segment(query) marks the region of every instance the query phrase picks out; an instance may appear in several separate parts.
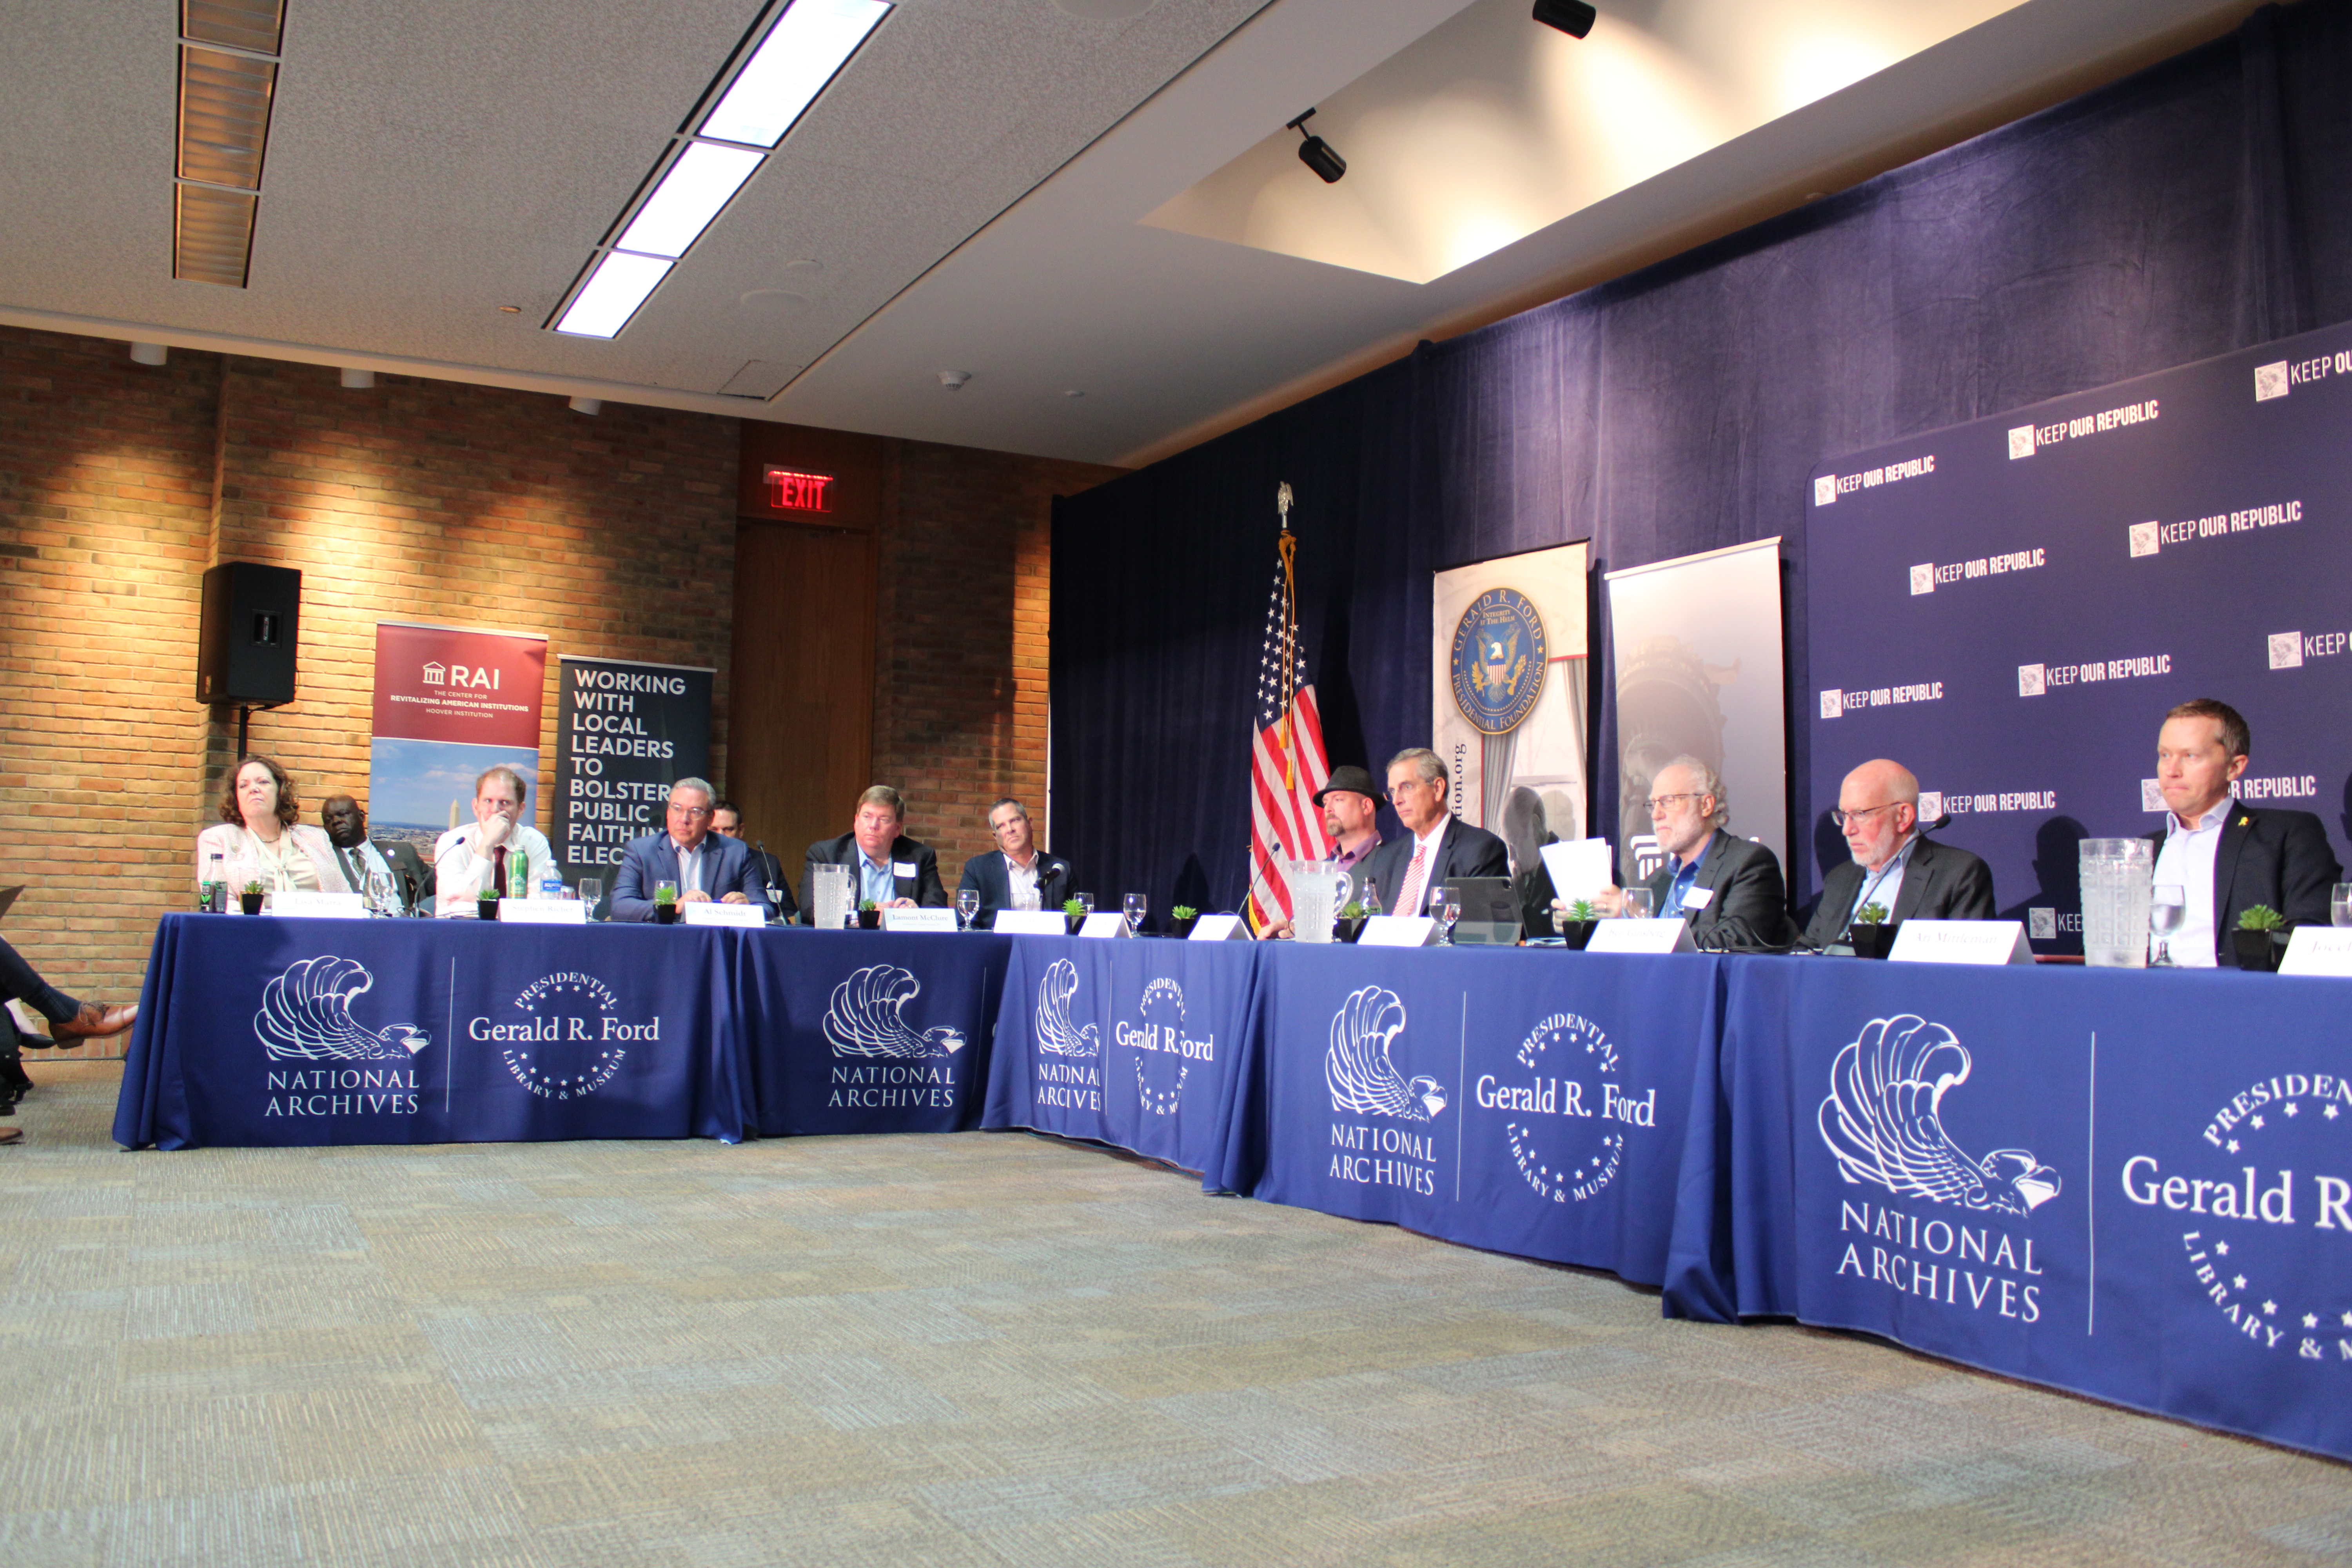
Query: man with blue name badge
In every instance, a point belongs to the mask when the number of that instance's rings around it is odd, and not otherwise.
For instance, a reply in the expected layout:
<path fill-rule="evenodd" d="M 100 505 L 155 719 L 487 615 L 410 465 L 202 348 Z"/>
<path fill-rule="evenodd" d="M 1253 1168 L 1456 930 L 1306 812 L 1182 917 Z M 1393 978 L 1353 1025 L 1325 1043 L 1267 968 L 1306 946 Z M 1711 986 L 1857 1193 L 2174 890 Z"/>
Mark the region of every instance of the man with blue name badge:
<path fill-rule="evenodd" d="M 436 913 L 442 918 L 478 918 L 479 896 L 487 892 L 504 892 L 509 883 L 516 857 L 527 860 L 524 875 L 530 897 L 538 898 L 541 879 L 554 873 L 556 862 L 550 844 L 536 827 L 521 821 L 527 799 L 527 785 L 515 769 L 497 764 L 479 775 L 473 807 L 477 824 L 443 834 L 435 847 Z"/>
<path fill-rule="evenodd" d="M 1864 763 L 1845 775 L 1832 817 L 1844 836 L 1851 858 L 1827 873 L 1820 900 L 1803 936 L 1804 945 L 1818 950 L 1845 940 L 1858 911 L 1873 903 L 1886 910 L 1889 924 L 1910 919 L 1990 920 L 1996 912 L 1990 873 L 1984 860 L 1971 853 L 1920 837 L 1918 781 L 1910 771 L 1889 759 Z"/>
<path fill-rule="evenodd" d="M 612 919 L 618 921 L 651 921 L 657 907 L 651 896 L 661 882 L 674 884 L 678 904 L 715 901 L 766 908 L 766 883 L 750 846 L 739 839 L 712 833 L 714 789 L 701 778 L 688 777 L 676 781 L 668 794 L 666 831 L 635 839 L 626 846 L 612 895 Z"/>
<path fill-rule="evenodd" d="M 1685 754 L 1654 773 L 1646 803 L 1655 837 L 1667 862 L 1646 881 L 1657 918 L 1687 918 L 1693 942 L 1702 947 L 1730 945 L 1780 948 L 1788 941 L 1785 884 L 1778 859 L 1768 847 L 1728 832 L 1729 806 L 1727 790 L 1716 771 L 1702 761 Z M 1615 917 L 1623 911 L 1622 889 L 1609 887 L 1596 894 L 1593 902 L 1602 914 Z"/>
<path fill-rule="evenodd" d="M 2153 882 L 2181 887 L 2186 903 L 2182 925 L 2168 940 L 2168 953 L 2178 966 L 2237 966 L 2230 938 L 2243 910 L 2261 904 L 2281 913 L 2289 924 L 2328 924 L 2331 890 L 2343 873 L 2318 816 L 2304 811 L 2242 805 L 2231 793 L 2250 762 L 2251 736 L 2246 721 L 2233 708 L 2214 699 L 2196 699 L 2170 709 L 2159 731 L 2157 782 L 2168 809 L 2164 827 L 2147 837 L 2157 848 Z"/>
<path fill-rule="evenodd" d="M 899 833 L 904 818 L 904 798 L 892 787 L 875 784 L 860 795 L 850 834 L 812 844 L 807 850 L 800 900 L 803 910 L 814 911 L 814 869 L 820 864 L 841 864 L 852 868 L 852 901 L 857 908 L 872 902 L 877 908 L 948 907 L 950 901 L 938 870 L 936 850 Z"/>

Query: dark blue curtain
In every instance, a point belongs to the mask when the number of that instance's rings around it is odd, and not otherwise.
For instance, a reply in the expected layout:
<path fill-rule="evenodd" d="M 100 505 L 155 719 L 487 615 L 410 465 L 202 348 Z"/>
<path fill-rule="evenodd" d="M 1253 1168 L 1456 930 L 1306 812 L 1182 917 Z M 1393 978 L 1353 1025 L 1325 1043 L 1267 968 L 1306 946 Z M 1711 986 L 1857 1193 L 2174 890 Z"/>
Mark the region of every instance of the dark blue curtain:
<path fill-rule="evenodd" d="M 1246 881 L 1250 717 L 1274 557 L 1276 485 L 1295 486 L 1301 616 L 1333 763 L 1381 761 L 1430 734 L 1430 572 L 1507 553 L 1589 538 L 1597 573 L 1778 535 L 1786 542 L 1790 690 L 1803 693 L 1806 617 L 1838 612 L 1802 595 L 1804 480 L 1822 458 L 2352 318 L 2352 0 L 2259 10 L 2230 38 L 1668 262 L 1443 344 L 1055 507 L 1052 627 L 1054 844 L 1100 898 L 1137 890 L 1207 908 L 1236 908 Z M 1612 707 L 1595 701 L 1594 821 L 1616 813 Z M 1811 842 L 1804 728 L 1790 734 L 1791 846 Z M 1596 700 L 1612 688 L 1605 599 L 1595 596 L 1591 665 Z"/>

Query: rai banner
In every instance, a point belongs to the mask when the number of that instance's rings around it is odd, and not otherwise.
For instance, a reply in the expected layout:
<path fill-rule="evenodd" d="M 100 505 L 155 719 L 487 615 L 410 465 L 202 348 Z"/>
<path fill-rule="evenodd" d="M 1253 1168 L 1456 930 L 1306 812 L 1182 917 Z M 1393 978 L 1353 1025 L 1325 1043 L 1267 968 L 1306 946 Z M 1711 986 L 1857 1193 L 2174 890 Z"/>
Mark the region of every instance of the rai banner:
<path fill-rule="evenodd" d="M 555 817 L 549 831 L 564 880 L 573 884 L 583 875 L 609 879 L 629 840 L 663 829 L 667 794 L 677 778 L 708 778 L 713 669 L 566 656 L 560 660 Z"/>
<path fill-rule="evenodd" d="M 380 622 L 377 626 L 368 814 L 372 837 L 409 841 L 428 861 L 438 836 L 470 817 L 476 779 L 490 766 L 504 764 L 522 777 L 531 795 L 525 805 L 536 816 L 547 640 L 543 636 Z"/>
<path fill-rule="evenodd" d="M 1452 810 L 1464 821 L 1497 834 L 1507 846 L 1513 876 L 1523 877 L 1538 865 L 1541 845 L 1584 837 L 1588 791 L 1586 773 L 1588 546 L 1582 542 L 1510 555 L 1433 574 L 1433 748 L 1453 777 Z"/>

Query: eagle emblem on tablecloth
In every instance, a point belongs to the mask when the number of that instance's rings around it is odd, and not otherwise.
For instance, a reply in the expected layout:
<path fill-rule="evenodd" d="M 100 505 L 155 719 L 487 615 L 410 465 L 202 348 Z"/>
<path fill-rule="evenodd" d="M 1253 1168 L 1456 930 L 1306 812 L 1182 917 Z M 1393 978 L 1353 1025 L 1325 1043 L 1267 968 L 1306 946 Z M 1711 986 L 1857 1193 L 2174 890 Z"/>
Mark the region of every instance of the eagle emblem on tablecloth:
<path fill-rule="evenodd" d="M 961 1031 L 940 1026 L 919 1033 L 901 1017 L 904 1007 L 920 993 L 920 984 L 912 973 L 896 965 L 876 964 L 857 970 L 834 989 L 822 1027 L 838 1055 L 909 1058 L 947 1057 L 967 1044 Z"/>
<path fill-rule="evenodd" d="M 1973 1060 L 1949 1028 L 1912 1015 L 1873 1020 L 1837 1056 L 1832 1069 L 1832 1093 L 1819 1105 L 1818 1126 L 1847 1184 L 1880 1185 L 1894 1194 L 2023 1216 L 2061 1191 L 2061 1176 L 2024 1150 L 2002 1149 L 1973 1160 L 1948 1134 L 1939 1116 L 1946 1093 L 1968 1079 Z"/>
<path fill-rule="evenodd" d="M 255 1022 L 256 1033 L 270 1058 L 314 1060 L 409 1060 L 431 1043 L 427 1033 L 415 1025 L 402 1023 L 370 1030 L 351 1016 L 351 1003 L 373 987 L 373 974 L 359 963 L 329 954 L 298 962 L 267 984 Z"/>
<path fill-rule="evenodd" d="M 1073 1026 L 1068 1006 L 1080 984 L 1075 964 L 1067 959 L 1056 959 L 1047 969 L 1041 981 L 1034 1019 L 1034 1036 L 1038 1049 L 1046 1053 L 1076 1058 L 1093 1058 L 1099 1054 L 1099 1026 L 1090 1023 L 1082 1027 Z"/>
<path fill-rule="evenodd" d="M 1425 1075 L 1405 1079 L 1390 1059 L 1391 1044 L 1407 1022 L 1402 999 L 1383 987 L 1369 986 L 1354 992 L 1335 1015 L 1330 1028 L 1326 1074 L 1334 1109 L 1424 1121 L 1433 1119 L 1446 1104 L 1444 1087 Z"/>

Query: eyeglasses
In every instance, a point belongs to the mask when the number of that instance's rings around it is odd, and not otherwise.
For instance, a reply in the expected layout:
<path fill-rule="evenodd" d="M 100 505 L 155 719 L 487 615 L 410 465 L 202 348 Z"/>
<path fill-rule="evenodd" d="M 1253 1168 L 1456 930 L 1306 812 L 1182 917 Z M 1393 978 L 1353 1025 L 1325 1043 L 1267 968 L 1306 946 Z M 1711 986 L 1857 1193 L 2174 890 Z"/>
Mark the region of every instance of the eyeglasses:
<path fill-rule="evenodd" d="M 1842 829 L 1852 820 L 1866 817 L 1875 813 L 1893 809 L 1895 805 L 1906 803 L 1895 802 L 1869 807 L 1853 809 L 1850 811 L 1841 807 L 1832 807 L 1829 814 L 1833 824 Z"/>
<path fill-rule="evenodd" d="M 673 803 L 668 807 L 669 813 L 685 816 L 690 818 L 712 816 L 711 808 L 685 806 Z"/>
<path fill-rule="evenodd" d="M 1648 797 L 1644 804 L 1652 815 L 1656 815 L 1678 802 L 1704 798 L 1704 792 L 1669 795 Z"/>

